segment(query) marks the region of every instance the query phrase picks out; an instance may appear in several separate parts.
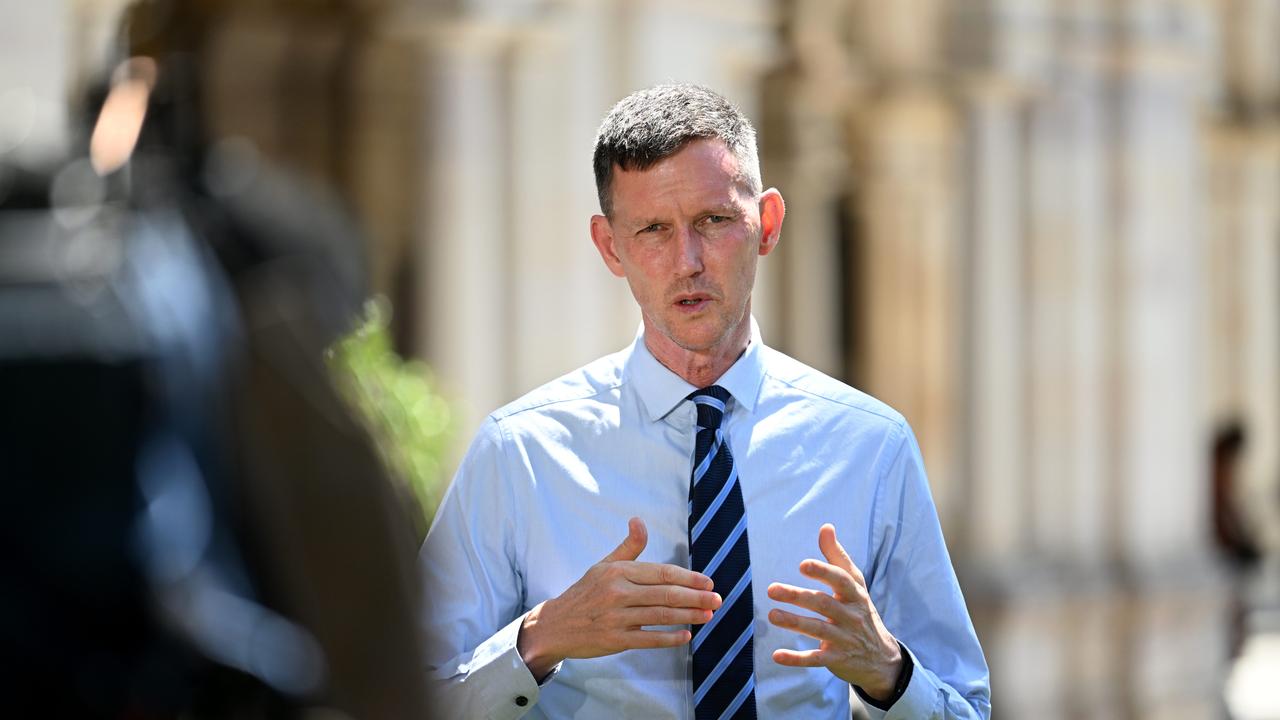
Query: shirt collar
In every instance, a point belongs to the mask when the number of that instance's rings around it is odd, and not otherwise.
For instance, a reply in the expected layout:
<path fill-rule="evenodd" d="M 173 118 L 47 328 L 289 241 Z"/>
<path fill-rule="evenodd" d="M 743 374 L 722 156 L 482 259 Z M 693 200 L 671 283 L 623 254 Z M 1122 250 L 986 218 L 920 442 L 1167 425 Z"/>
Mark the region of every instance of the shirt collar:
<path fill-rule="evenodd" d="M 666 416 L 692 392 L 697 389 L 660 363 L 644 345 L 644 327 L 642 323 L 638 331 L 624 370 L 624 377 L 628 383 L 633 384 L 650 421 L 657 421 Z M 749 411 L 754 411 L 764 376 L 763 361 L 761 351 L 762 340 L 757 322 L 753 315 L 750 319 L 751 335 L 747 348 L 734 364 L 714 383 L 728 390 L 737 404 Z"/>

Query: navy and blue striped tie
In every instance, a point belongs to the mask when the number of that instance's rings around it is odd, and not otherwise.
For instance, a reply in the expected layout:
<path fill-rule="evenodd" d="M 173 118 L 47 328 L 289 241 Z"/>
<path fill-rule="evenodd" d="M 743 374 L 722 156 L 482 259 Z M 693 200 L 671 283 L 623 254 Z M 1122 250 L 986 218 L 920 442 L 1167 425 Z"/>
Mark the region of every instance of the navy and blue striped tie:
<path fill-rule="evenodd" d="M 746 515 L 735 465 L 721 425 L 730 393 L 718 385 L 693 392 L 689 397 L 697 406 L 698 422 L 690 496 L 689 538 L 692 569 L 711 577 L 724 602 L 707 624 L 693 626 L 692 640 L 693 664 L 692 680 L 697 720 L 756 717 L 753 665 L 753 609 Z"/>

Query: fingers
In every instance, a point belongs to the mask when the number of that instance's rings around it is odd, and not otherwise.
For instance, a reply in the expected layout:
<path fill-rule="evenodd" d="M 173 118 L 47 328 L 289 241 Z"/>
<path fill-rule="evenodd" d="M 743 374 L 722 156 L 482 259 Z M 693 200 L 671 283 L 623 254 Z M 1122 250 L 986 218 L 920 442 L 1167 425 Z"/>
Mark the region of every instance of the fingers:
<path fill-rule="evenodd" d="M 619 546 L 604 558 L 604 562 L 623 561 L 632 561 L 639 557 L 647 544 L 647 529 L 641 519 L 637 517 L 631 517 L 628 524 L 628 536 Z"/>
<path fill-rule="evenodd" d="M 768 618 L 770 623 L 778 627 L 800 633 L 822 641 L 837 643 L 847 640 L 846 635 L 837 625 L 822 619 L 798 615 L 778 609 L 769 611 Z"/>
<path fill-rule="evenodd" d="M 618 612 L 618 617 L 624 626 L 636 628 L 647 626 L 689 625 L 705 624 L 712 618 L 713 612 L 708 609 L 680 608 L 663 607 L 636 607 L 624 608 Z"/>
<path fill-rule="evenodd" d="M 822 615 L 831 620 L 838 622 L 849 620 L 849 611 L 842 604 L 829 594 L 822 592 L 779 583 L 772 583 L 767 590 L 767 596 L 774 600 L 794 605 Z"/>
<path fill-rule="evenodd" d="M 691 632 L 687 630 L 666 631 L 650 630 L 635 630 L 624 633 L 622 640 L 625 649 L 645 649 L 674 647 L 687 644 L 691 639 Z"/>
<path fill-rule="evenodd" d="M 835 592 L 837 599 L 850 600 L 865 594 L 865 587 L 858 584 L 855 578 L 845 570 L 834 565 L 816 560 L 810 559 L 801 562 L 800 569 L 803 574 L 827 585 Z"/>
<path fill-rule="evenodd" d="M 777 649 L 772 654 L 772 659 L 779 664 L 794 667 L 817 667 L 829 665 L 832 661 L 830 654 L 820 649 L 801 651 L 785 649 Z"/>
<path fill-rule="evenodd" d="M 634 583 L 648 585 L 679 585 L 700 590 L 712 590 L 714 585 L 710 577 L 676 565 L 666 564 L 636 562 L 629 565 L 624 572 L 624 576 Z"/>
<path fill-rule="evenodd" d="M 860 571 L 853 562 L 852 558 L 838 541 L 834 525 L 826 522 L 819 530 L 819 546 L 828 562 L 848 572 L 857 583 L 865 587 L 865 579 Z"/>
<path fill-rule="evenodd" d="M 657 606 L 676 608 L 690 608 L 712 610 L 718 609 L 722 603 L 722 598 L 717 593 L 672 585 L 636 585 L 629 594 L 627 605 L 634 607 Z"/>

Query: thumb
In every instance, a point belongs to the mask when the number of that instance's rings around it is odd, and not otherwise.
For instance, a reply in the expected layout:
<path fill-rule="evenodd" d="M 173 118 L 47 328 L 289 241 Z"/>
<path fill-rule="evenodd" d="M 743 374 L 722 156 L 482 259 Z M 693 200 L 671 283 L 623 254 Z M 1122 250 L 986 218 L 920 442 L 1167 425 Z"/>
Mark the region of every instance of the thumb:
<path fill-rule="evenodd" d="M 823 554 L 830 563 L 850 573 L 856 582 L 865 586 L 865 581 L 861 572 L 855 565 L 851 557 L 838 541 L 834 525 L 826 522 L 819 530 L 819 545 Z"/>
<path fill-rule="evenodd" d="M 643 521 L 638 517 L 632 517 L 629 521 L 629 532 L 627 538 L 615 549 L 604 558 L 604 562 L 621 561 L 631 561 L 637 559 L 647 544 L 647 530 Z"/>

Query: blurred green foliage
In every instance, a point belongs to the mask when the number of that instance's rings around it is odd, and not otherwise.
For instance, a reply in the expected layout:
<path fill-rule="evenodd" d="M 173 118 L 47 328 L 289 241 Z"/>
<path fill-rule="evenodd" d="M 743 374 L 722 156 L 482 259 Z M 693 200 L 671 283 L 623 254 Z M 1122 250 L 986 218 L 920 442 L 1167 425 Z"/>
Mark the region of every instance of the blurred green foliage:
<path fill-rule="evenodd" d="M 443 464 L 452 432 L 452 419 L 449 405 L 437 390 L 432 373 L 426 364 L 416 359 L 406 360 L 396 353 L 388 326 L 391 310 L 385 297 L 366 302 L 364 321 L 350 334 L 333 345 L 328 352 L 329 366 L 348 401 L 362 417 L 372 434 L 385 463 L 411 492 L 418 504 L 416 523 L 420 536 L 424 536 L 447 484 Z"/>

